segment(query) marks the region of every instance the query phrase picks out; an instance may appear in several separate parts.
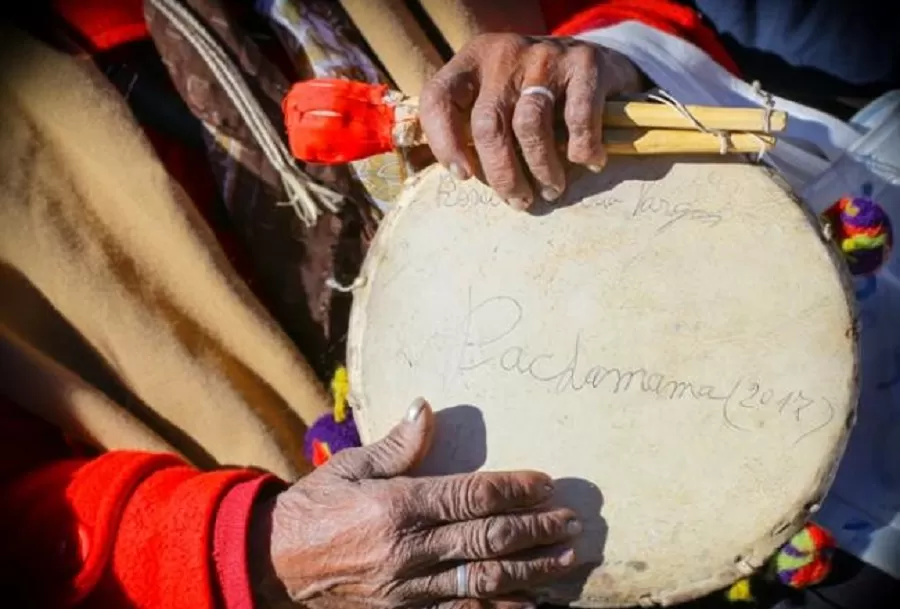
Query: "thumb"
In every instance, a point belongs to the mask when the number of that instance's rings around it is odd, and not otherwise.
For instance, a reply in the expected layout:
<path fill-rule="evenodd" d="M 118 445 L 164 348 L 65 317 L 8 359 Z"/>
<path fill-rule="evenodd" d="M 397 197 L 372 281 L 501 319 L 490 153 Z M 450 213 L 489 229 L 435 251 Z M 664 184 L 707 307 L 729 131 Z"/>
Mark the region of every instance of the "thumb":
<path fill-rule="evenodd" d="M 347 457 L 334 464 L 342 469 L 345 477 L 356 480 L 379 478 L 389 478 L 404 475 L 414 468 L 430 449 L 433 436 L 434 422 L 434 414 L 428 403 L 422 398 L 418 398 L 409 406 L 403 421 L 397 425 L 380 441 L 360 449 L 338 453 L 335 459 L 343 455 Z"/>

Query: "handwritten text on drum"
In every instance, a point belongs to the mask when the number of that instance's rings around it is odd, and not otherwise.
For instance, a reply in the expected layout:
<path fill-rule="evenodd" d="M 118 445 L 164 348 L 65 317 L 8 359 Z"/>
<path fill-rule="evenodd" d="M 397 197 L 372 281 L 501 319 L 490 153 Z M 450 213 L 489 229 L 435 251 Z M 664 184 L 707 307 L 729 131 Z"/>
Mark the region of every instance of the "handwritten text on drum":
<path fill-rule="evenodd" d="M 664 221 L 655 228 L 656 233 L 662 233 L 680 222 L 691 222 L 710 227 L 717 226 L 723 219 L 721 214 L 695 207 L 690 204 L 682 202 L 675 203 L 664 197 L 655 195 L 653 183 L 645 183 L 639 186 L 639 193 L 633 204 L 629 206 L 630 216 L 634 218 L 654 218 Z M 482 188 L 461 184 L 449 176 L 442 176 L 438 187 L 437 200 L 438 206 L 466 208 L 494 207 L 503 203 L 486 188 Z M 600 195 L 589 200 L 580 202 L 579 205 L 612 209 L 618 209 L 627 203 L 620 198 Z M 563 206 L 573 203 L 565 198 L 558 205 Z"/>
<path fill-rule="evenodd" d="M 469 307 L 461 350 L 456 367 L 463 374 L 489 365 L 505 373 L 520 375 L 545 385 L 558 394 L 588 390 L 602 390 L 615 394 L 640 392 L 671 400 L 689 399 L 718 405 L 721 409 L 724 424 L 735 431 L 754 431 L 773 421 L 792 422 L 800 429 L 795 444 L 829 425 L 837 415 L 834 405 L 825 398 L 797 390 L 779 393 L 757 382 L 743 378 L 726 387 L 694 382 L 669 376 L 661 372 L 640 367 L 634 368 L 582 363 L 581 338 L 576 334 L 571 352 L 561 358 L 557 353 L 533 351 L 514 341 L 514 332 L 523 320 L 524 308 L 516 299 L 501 296 L 488 299 Z M 480 314 L 492 321 L 490 335 L 473 339 L 471 328 L 485 326 L 477 320 Z"/>

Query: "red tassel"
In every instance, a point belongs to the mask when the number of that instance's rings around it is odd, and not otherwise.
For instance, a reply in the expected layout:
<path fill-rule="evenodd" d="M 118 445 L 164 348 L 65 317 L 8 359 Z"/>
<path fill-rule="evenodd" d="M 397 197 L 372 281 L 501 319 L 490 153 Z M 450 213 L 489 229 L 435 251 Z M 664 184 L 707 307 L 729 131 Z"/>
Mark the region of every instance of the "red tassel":
<path fill-rule="evenodd" d="M 341 164 L 363 159 L 394 150 L 392 131 L 394 124 L 394 114 L 392 106 L 384 100 L 388 86 L 333 79 L 315 79 L 294 84 L 282 103 L 290 150 L 295 157 L 305 162 L 323 164 Z"/>
<path fill-rule="evenodd" d="M 313 446 L 312 462 L 315 467 L 319 467 L 325 464 L 331 458 L 331 451 L 329 446 L 325 443 L 315 440 Z"/>

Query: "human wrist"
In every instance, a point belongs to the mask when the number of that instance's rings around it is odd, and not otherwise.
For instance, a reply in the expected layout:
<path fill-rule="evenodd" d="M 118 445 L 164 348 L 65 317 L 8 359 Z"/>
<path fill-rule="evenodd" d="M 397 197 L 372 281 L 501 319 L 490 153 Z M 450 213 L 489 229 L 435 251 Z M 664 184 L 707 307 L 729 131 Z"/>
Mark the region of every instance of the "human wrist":
<path fill-rule="evenodd" d="M 269 608 L 288 607 L 293 605 L 285 587 L 275 569 L 271 552 L 273 524 L 272 516 L 275 504 L 275 496 L 269 494 L 259 498 L 252 510 L 247 543 L 248 548 L 250 584 L 255 606 Z"/>

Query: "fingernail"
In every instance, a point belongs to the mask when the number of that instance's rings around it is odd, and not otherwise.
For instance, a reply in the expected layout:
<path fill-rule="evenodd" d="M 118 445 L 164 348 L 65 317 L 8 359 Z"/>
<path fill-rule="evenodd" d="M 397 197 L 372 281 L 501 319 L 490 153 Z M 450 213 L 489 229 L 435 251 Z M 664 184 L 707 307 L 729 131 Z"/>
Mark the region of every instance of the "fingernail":
<path fill-rule="evenodd" d="M 422 398 L 417 398 L 410 406 L 406 414 L 406 420 L 410 422 L 415 422 L 419 417 L 424 410 L 426 405 L 426 401 Z"/>
<path fill-rule="evenodd" d="M 543 496 L 548 498 L 553 495 L 554 491 L 554 486 L 552 482 L 548 482 L 542 487 Z"/>
<path fill-rule="evenodd" d="M 598 173 L 604 169 L 608 162 L 608 156 L 602 155 L 594 159 L 593 163 L 587 165 L 587 167 L 591 172 Z"/>
<path fill-rule="evenodd" d="M 542 198 L 546 201 L 551 202 L 557 199 L 560 195 L 560 191 L 555 188 L 551 187 L 544 187 L 541 192 Z"/>
<path fill-rule="evenodd" d="M 582 524 L 577 520 L 568 520 L 566 527 L 566 531 L 568 535 L 572 536 L 576 536 L 582 532 L 583 528 Z"/>
<path fill-rule="evenodd" d="M 528 203 L 525 199 L 517 198 L 510 198 L 507 202 L 512 208 L 519 210 L 524 210 L 528 207 Z"/>
<path fill-rule="evenodd" d="M 457 163 L 451 163 L 449 167 L 449 171 L 454 178 L 461 181 L 464 181 L 468 179 L 468 176 L 465 170 Z"/>
<path fill-rule="evenodd" d="M 564 566 L 568 566 L 574 563 L 575 559 L 575 555 L 574 550 L 570 548 L 561 553 L 557 560 L 560 565 Z"/>

